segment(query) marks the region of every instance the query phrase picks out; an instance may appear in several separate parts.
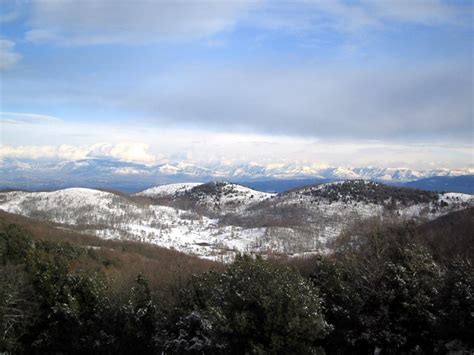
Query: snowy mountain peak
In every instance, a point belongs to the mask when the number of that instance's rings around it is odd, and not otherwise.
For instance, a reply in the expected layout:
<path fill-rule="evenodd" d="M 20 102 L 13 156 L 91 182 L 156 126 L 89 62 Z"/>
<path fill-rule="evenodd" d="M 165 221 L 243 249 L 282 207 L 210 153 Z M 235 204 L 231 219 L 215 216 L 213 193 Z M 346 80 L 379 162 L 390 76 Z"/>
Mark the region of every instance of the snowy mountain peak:
<path fill-rule="evenodd" d="M 201 166 L 186 162 L 175 162 L 151 166 L 142 164 L 109 159 L 88 158 L 90 159 L 62 161 L 53 161 L 18 159 L 2 159 L 0 167 L 0 188 L 47 189 L 81 185 L 85 183 L 91 187 L 105 187 L 118 189 L 124 191 L 139 191 L 158 184 L 184 183 L 189 181 L 204 182 L 219 179 L 219 180 L 244 181 L 250 182 L 255 181 L 290 179 L 316 179 L 333 180 L 362 179 L 393 183 L 406 182 L 440 176 L 444 177 L 468 175 L 473 173 L 470 169 L 458 170 L 437 169 L 433 170 L 418 170 L 403 168 L 351 167 L 324 167 L 316 165 L 307 165 L 295 163 L 259 165 L 255 163 L 243 164 L 215 164 L 208 166 Z"/>

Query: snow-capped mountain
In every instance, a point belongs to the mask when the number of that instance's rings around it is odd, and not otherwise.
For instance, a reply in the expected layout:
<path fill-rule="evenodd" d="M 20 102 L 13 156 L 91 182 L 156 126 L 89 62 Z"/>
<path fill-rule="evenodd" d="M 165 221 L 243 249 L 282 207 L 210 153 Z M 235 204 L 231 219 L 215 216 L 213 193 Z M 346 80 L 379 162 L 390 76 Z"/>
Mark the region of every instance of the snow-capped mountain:
<path fill-rule="evenodd" d="M 236 165 L 222 164 L 203 167 L 185 162 L 169 163 L 154 165 L 150 165 L 106 159 L 91 158 L 87 159 L 55 162 L 42 160 L 3 159 L 0 164 L 0 188 L 47 189 L 53 189 L 76 186 L 106 188 L 112 188 L 129 192 L 135 192 L 143 190 L 151 186 L 192 181 L 197 182 L 205 182 L 215 180 L 224 180 L 238 182 L 254 181 L 274 179 L 296 179 L 313 178 L 331 180 L 362 179 L 393 183 L 400 183 L 438 176 L 451 176 L 474 175 L 473 169 L 455 170 L 437 169 L 428 171 L 399 168 L 355 167 L 357 168 L 308 166 L 299 164 L 277 164 L 261 165 L 253 163 Z"/>
<path fill-rule="evenodd" d="M 432 192 L 392 187 L 379 183 L 360 180 L 351 180 L 303 187 L 276 195 L 253 190 L 237 184 L 216 182 L 201 184 L 197 183 L 160 186 L 132 195 L 120 194 L 84 188 L 71 188 L 48 192 L 28 192 L 16 191 L 0 193 L 0 209 L 8 212 L 59 223 L 62 227 L 75 229 L 101 237 L 142 241 L 213 259 L 229 259 L 237 252 L 276 253 L 294 254 L 320 251 L 326 248 L 326 242 L 356 221 L 369 217 L 392 218 L 413 218 L 417 220 L 432 219 L 452 211 L 474 206 L 474 196 L 452 193 L 441 194 Z"/>

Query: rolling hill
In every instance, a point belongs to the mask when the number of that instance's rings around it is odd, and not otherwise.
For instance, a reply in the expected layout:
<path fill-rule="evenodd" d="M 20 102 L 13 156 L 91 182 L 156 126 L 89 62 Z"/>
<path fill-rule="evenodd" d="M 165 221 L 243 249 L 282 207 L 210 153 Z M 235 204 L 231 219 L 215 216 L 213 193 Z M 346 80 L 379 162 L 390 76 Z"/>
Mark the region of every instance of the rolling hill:
<path fill-rule="evenodd" d="M 296 254 L 324 251 L 329 240 L 356 221 L 375 216 L 383 218 L 406 218 L 425 221 L 474 205 L 474 196 L 455 193 L 439 193 L 389 186 L 379 183 L 362 180 L 350 180 L 338 182 L 306 186 L 278 194 L 261 192 L 236 184 L 221 182 L 161 186 L 132 195 L 82 188 L 71 188 L 48 192 L 36 192 L 14 191 L 0 193 L 0 209 L 7 212 L 56 223 L 68 229 L 98 236 L 104 239 L 127 240 L 145 242 L 215 260 L 226 260 L 233 257 L 237 252 Z"/>

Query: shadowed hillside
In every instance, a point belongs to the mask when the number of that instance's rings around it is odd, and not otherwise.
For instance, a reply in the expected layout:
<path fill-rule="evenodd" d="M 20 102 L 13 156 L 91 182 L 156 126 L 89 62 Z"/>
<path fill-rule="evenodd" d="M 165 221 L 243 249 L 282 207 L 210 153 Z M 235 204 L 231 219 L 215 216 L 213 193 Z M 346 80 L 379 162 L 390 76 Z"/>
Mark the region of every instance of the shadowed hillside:
<path fill-rule="evenodd" d="M 147 279 L 152 287 L 160 293 L 163 299 L 172 302 L 181 283 L 185 283 L 193 274 L 207 271 L 212 268 L 222 269 L 221 264 L 151 244 L 129 241 L 107 240 L 97 237 L 77 232 L 73 230 L 64 228 L 52 222 L 40 221 L 25 217 L 0 211 L 0 232 L 4 231 L 11 223 L 21 226 L 34 240 L 58 243 L 68 243 L 82 250 L 80 258 L 76 267 L 104 272 L 112 283 L 126 287 L 132 284 L 138 274 L 143 274 Z"/>
<path fill-rule="evenodd" d="M 473 207 L 450 213 L 428 222 L 418 227 L 419 238 L 431 248 L 436 256 L 441 257 L 453 258 L 457 256 L 462 256 L 474 261 L 474 209 Z"/>

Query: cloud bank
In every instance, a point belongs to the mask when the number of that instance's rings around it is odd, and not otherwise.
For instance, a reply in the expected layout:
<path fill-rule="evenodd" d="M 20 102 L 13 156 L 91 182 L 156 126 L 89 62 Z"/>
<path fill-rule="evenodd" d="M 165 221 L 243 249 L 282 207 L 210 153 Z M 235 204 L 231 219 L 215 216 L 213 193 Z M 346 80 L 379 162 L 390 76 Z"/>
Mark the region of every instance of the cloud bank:
<path fill-rule="evenodd" d="M 295 68 L 263 67 L 252 69 L 227 68 L 221 69 L 202 67 L 170 72 L 142 91 L 138 87 L 122 102 L 124 108 L 150 117 L 151 121 L 170 124 L 183 123 L 197 127 L 217 127 L 224 130 L 246 129 L 268 134 L 289 134 L 342 139 L 383 139 L 387 140 L 434 139 L 446 140 L 455 137 L 467 141 L 471 139 L 473 108 L 472 103 L 473 81 L 467 74 L 470 70 L 469 65 L 437 64 L 425 65 L 388 67 L 340 69 L 328 66 L 320 67 L 316 65 Z"/>
<path fill-rule="evenodd" d="M 356 2 L 337 1 L 333 0 L 299 1 L 286 2 L 280 1 L 246 0 L 232 1 L 189 1 L 184 0 L 168 1 L 141 0 L 137 2 L 131 1 L 98 0 L 77 2 L 73 0 L 53 1 L 32 0 L 30 28 L 25 37 L 34 43 L 49 42 L 70 45 L 89 45 L 117 43 L 133 44 L 205 38 L 230 29 L 238 23 L 257 28 L 295 32 L 319 31 L 328 29 L 345 33 L 385 27 L 391 23 L 407 23 L 428 26 L 440 25 L 463 26 L 469 25 L 469 16 L 465 15 L 470 5 L 455 4 L 439 0 L 363 0 Z"/>
<path fill-rule="evenodd" d="M 303 166 L 368 166 L 421 169 L 446 168 L 453 169 L 474 167 L 472 163 L 472 145 L 459 143 L 401 143 L 365 140 L 333 140 L 286 136 L 219 132 L 211 132 L 206 130 L 176 129 L 134 125 L 116 126 L 112 128 L 99 124 L 87 124 L 81 125 L 64 122 L 60 123 L 45 122 L 4 125 L 2 135 L 0 150 L 0 159 L 32 159 L 73 160 L 91 158 L 107 158 L 147 164 L 170 163 L 186 163 L 209 167 L 244 164 L 255 164 L 269 166 L 276 164 L 295 164 Z M 34 139 L 40 135 L 42 140 Z"/>
<path fill-rule="evenodd" d="M 102 158 L 147 164 L 153 163 L 157 163 L 157 158 L 149 153 L 149 145 L 137 142 L 134 143 L 127 142 L 117 144 L 103 143 L 99 143 L 88 146 L 75 146 L 64 144 L 56 146 L 50 145 L 36 146 L 32 145 L 18 146 L 0 146 L 0 158 L 32 159 L 49 160 L 78 160 L 90 158 Z"/>

